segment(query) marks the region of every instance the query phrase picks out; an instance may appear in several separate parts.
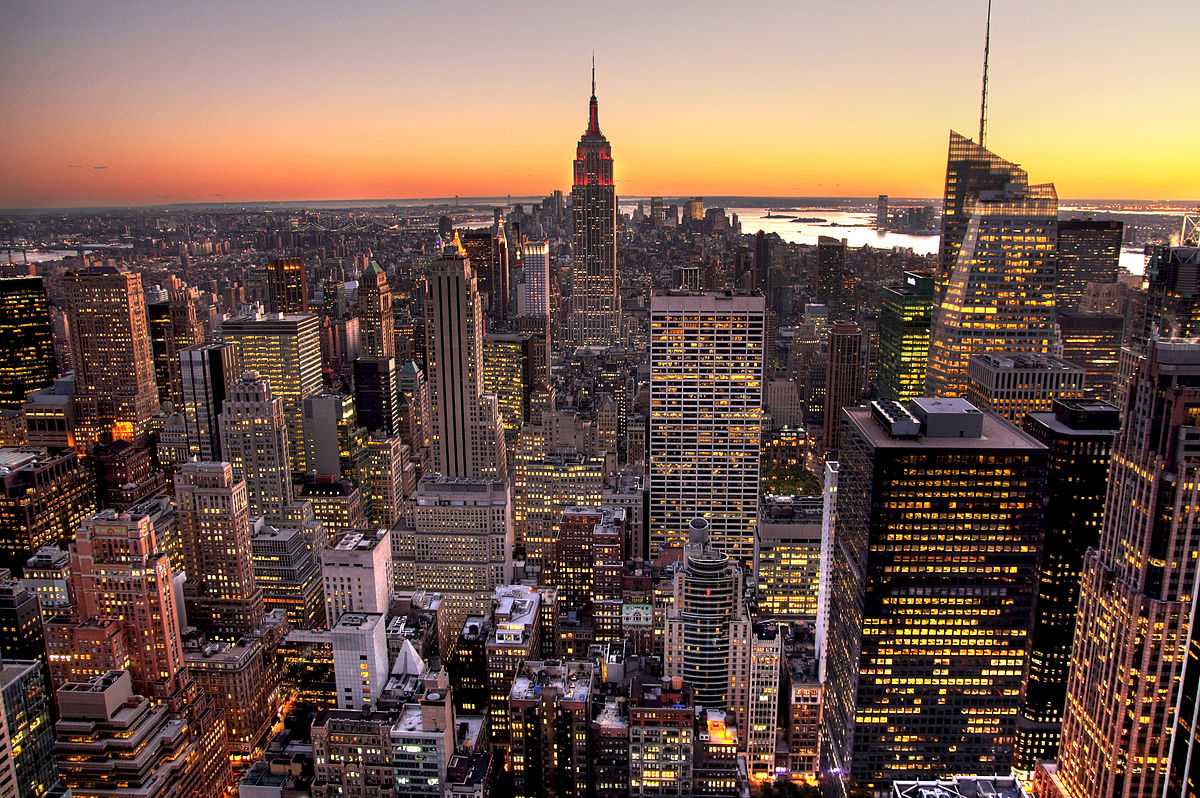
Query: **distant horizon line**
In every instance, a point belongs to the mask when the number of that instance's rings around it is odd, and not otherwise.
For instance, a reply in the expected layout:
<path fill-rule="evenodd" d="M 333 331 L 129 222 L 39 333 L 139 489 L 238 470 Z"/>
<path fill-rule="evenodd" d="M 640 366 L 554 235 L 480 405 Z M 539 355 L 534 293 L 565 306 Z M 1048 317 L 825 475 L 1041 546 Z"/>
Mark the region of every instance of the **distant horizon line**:
<path fill-rule="evenodd" d="M 545 199 L 549 194 L 500 195 L 495 194 L 414 197 L 373 197 L 316 199 L 198 200 L 157 203 L 52 205 L 42 206 L 19 206 L 0 208 L 0 214 L 29 214 L 61 212 L 151 210 L 156 209 L 227 208 L 270 206 L 306 206 L 325 205 L 337 210 L 340 204 L 354 204 L 375 207 L 403 204 L 410 207 L 491 204 L 498 199 L 503 204 L 524 204 Z M 747 194 L 639 194 L 617 196 L 618 202 L 658 198 L 684 201 L 696 198 L 703 200 L 758 200 L 771 202 L 872 201 L 883 195 L 769 195 Z M 1059 205 L 1078 203 L 1152 203 L 1178 207 L 1182 211 L 1194 208 L 1200 210 L 1200 199 L 1170 199 L 1135 197 L 1081 197 L 1077 198 L 1059 198 Z M 888 195 L 889 201 L 938 203 L 941 197 Z M 564 200 L 570 191 L 563 191 Z"/>

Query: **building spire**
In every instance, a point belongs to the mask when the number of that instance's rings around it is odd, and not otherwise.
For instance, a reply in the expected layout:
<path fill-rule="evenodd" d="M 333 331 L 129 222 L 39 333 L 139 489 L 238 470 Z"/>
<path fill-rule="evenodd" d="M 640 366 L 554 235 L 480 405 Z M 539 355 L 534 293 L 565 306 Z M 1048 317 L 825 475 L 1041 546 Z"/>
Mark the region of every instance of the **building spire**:
<path fill-rule="evenodd" d="M 595 58 L 593 50 L 592 59 L 592 92 L 589 104 L 589 122 L 586 134 L 599 136 L 602 135 L 600 129 L 598 121 L 598 104 L 596 95 L 595 72 Z"/>
<path fill-rule="evenodd" d="M 979 129 L 979 147 L 985 147 L 986 122 L 987 118 L 988 72 L 988 66 L 990 47 L 990 21 L 992 0 L 988 0 L 983 69 L 980 118 Z"/>

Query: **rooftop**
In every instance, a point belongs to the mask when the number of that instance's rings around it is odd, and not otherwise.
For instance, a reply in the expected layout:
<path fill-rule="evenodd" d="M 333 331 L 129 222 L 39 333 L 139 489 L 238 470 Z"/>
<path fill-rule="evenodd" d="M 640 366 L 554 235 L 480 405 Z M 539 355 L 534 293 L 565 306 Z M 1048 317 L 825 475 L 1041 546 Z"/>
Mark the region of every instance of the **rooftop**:
<path fill-rule="evenodd" d="M 850 422 L 876 449 L 943 449 L 964 451 L 1041 450 L 1046 448 L 1031 436 L 995 415 L 981 412 L 967 401 L 960 399 L 927 399 L 914 399 L 909 405 L 915 414 L 894 402 L 874 402 L 868 407 L 847 408 L 843 411 Z M 879 411 L 900 408 L 907 416 L 895 424 L 903 430 L 895 433 Z"/>
<path fill-rule="evenodd" d="M 966 776 L 947 780 L 927 781 L 898 781 L 893 783 L 893 798 L 1029 798 L 1028 794 L 1015 779 L 1006 777 L 974 777 Z"/>
<path fill-rule="evenodd" d="M 551 660 L 544 661 L 528 660 L 522 666 L 514 678 L 509 699 L 529 701 L 540 699 L 546 690 L 557 690 L 563 702 L 586 703 L 590 695 L 594 677 L 594 666 L 590 663 L 578 661 L 567 661 L 563 662 Z"/>
<path fill-rule="evenodd" d="M 970 359 L 988 368 L 1011 370 L 1017 369 L 1024 370 L 1080 372 L 1084 370 L 1081 366 L 1071 363 L 1060 358 L 1045 354 L 1013 352 L 989 352 L 972 355 Z"/>

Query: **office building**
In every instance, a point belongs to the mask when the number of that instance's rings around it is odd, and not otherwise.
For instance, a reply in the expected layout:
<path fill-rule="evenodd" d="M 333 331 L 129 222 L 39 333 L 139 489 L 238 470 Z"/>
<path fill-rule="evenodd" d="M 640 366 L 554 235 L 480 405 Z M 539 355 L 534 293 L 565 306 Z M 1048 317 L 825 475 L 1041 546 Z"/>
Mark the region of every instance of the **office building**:
<path fill-rule="evenodd" d="M 396 566 L 396 588 L 403 590 L 424 589 L 442 594 L 449 629 L 460 629 L 469 615 L 490 615 L 492 596 L 497 588 L 512 583 L 513 532 L 511 504 L 507 487 L 502 483 L 429 475 L 419 481 L 414 504 L 412 526 L 402 524 L 391 531 Z"/>
<path fill-rule="evenodd" d="M 408 447 L 400 437 L 379 437 L 373 436 L 366 441 L 366 459 L 364 467 L 363 486 L 367 494 L 364 498 L 367 504 L 366 515 L 371 525 L 377 528 L 393 528 L 404 517 L 411 514 L 411 500 L 416 491 L 418 478 L 416 466 L 411 460 Z"/>
<path fill-rule="evenodd" d="M 1054 296 L 1055 282 L 1054 254 L 1057 231 L 1057 196 L 1052 184 L 1029 186 L 1021 182 L 1011 182 L 1001 191 L 985 191 L 965 206 L 970 218 L 958 255 L 935 313 L 927 383 L 931 395 L 952 397 L 964 395 L 970 356 L 987 352 L 1052 353 L 1057 343 Z"/>
<path fill-rule="evenodd" d="M 817 613 L 822 537 L 822 508 L 820 497 L 782 496 L 764 496 L 759 523 L 755 532 L 753 569 L 758 612 L 761 617 L 791 621 L 805 620 L 815 622 Z"/>
<path fill-rule="evenodd" d="M 13 277 L 0 279 L 0 408 L 7 410 L 20 410 L 29 393 L 51 386 L 58 374 L 48 300 L 43 279 L 39 277 Z"/>
<path fill-rule="evenodd" d="M 356 300 L 360 342 L 359 350 L 363 358 L 391 359 L 395 357 L 395 335 L 392 305 L 392 293 L 385 273 L 373 258 L 359 277 Z"/>
<path fill-rule="evenodd" d="M 368 432 L 387 436 L 401 434 L 401 406 L 399 372 L 397 362 L 394 358 L 369 358 L 359 357 L 353 363 L 353 391 L 359 422 Z"/>
<path fill-rule="evenodd" d="M 336 615 L 337 621 L 330 624 L 337 692 L 337 705 L 339 709 L 367 710 L 376 706 L 389 675 L 389 664 L 385 633 L 387 619 L 386 606 L 383 613 L 349 611 Z"/>
<path fill-rule="evenodd" d="M 267 280 L 267 304 L 269 312 L 276 314 L 304 314 L 308 312 L 308 280 L 307 271 L 301 258 L 277 258 L 268 262 L 265 267 Z"/>
<path fill-rule="evenodd" d="M 653 296 L 651 306 L 650 541 L 652 558 L 665 546 L 680 546 L 687 541 L 690 521 L 699 515 L 711 521 L 713 546 L 745 564 L 751 560 L 758 512 L 760 443 L 762 419 L 765 311 L 763 297 L 710 293 Z"/>
<path fill-rule="evenodd" d="M 529 335 L 496 333 L 486 335 L 483 344 L 483 388 L 486 393 L 494 395 L 506 433 L 513 438 L 528 418 L 534 385 L 534 369 L 537 361 L 536 340 Z"/>
<path fill-rule="evenodd" d="M 74 402 L 75 379 L 73 372 L 55 380 L 52 386 L 30 394 L 22 408 L 22 414 L 25 420 L 25 437 L 27 445 L 45 447 L 52 450 L 75 448 L 76 410 Z"/>
<path fill-rule="evenodd" d="M 74 357 L 76 442 L 82 449 L 109 439 L 131 440 L 147 432 L 151 418 L 160 410 L 141 274 L 107 267 L 67 273 L 62 283 Z"/>
<path fill-rule="evenodd" d="M 1200 459 L 1191 440 L 1190 414 L 1200 402 L 1200 345 L 1193 341 L 1155 340 L 1140 359 L 1123 408 L 1122 427 L 1114 445 L 1099 545 L 1084 554 L 1075 639 L 1072 647 L 1057 771 L 1059 794 L 1068 798 L 1123 795 L 1134 796 L 1182 795 L 1182 791 L 1167 789 L 1172 734 L 1177 715 L 1183 729 L 1192 721 L 1194 701 L 1181 678 L 1194 630 L 1193 609 L 1197 561 L 1184 553 L 1197 549 L 1195 486 Z"/>
<path fill-rule="evenodd" d="M 839 239 L 827 236 L 819 236 L 817 246 L 817 301 L 827 306 L 829 319 L 833 321 L 852 320 L 855 310 L 849 306 L 850 298 L 847 283 L 846 265 L 847 243 L 845 239 Z"/>
<path fill-rule="evenodd" d="M 1058 222 L 1058 249 L 1056 303 L 1060 310 L 1072 310 L 1077 308 L 1087 290 L 1088 283 L 1116 283 L 1120 272 L 1119 261 L 1123 236 L 1123 223 L 1119 221 L 1104 221 L 1089 219 L 1066 219 Z"/>
<path fill-rule="evenodd" d="M 601 501 L 603 491 L 605 466 L 603 457 L 578 454 L 568 454 L 531 460 L 519 459 L 515 466 L 513 514 L 514 538 L 515 544 L 523 548 L 526 560 L 537 563 L 544 563 L 549 548 L 557 540 L 563 509 L 570 506 L 597 506 Z"/>
<path fill-rule="evenodd" d="M 26 562 L 23 575 L 20 581 L 21 585 L 35 595 L 44 613 L 50 615 L 69 610 L 74 605 L 70 585 L 70 559 L 69 552 L 57 546 L 45 546 L 38 549 Z"/>
<path fill-rule="evenodd" d="M 1155 332 L 1162 338 L 1173 337 L 1185 338 L 1200 336 L 1200 245 L 1171 247 L 1161 246 L 1154 249 L 1147 261 L 1146 270 L 1146 308 L 1144 328 L 1136 337 L 1141 344 Z"/>
<path fill-rule="evenodd" d="M 237 345 L 243 369 L 256 374 L 267 383 L 273 396 L 281 399 L 288 430 L 288 441 L 292 472 L 307 473 L 303 421 L 303 400 L 321 391 L 321 359 L 318 316 L 312 315 L 270 315 L 259 313 L 225 320 L 221 326 L 221 338 Z"/>
<path fill-rule="evenodd" d="M 667 611 L 664 675 L 680 677 L 693 688 L 694 701 L 698 707 L 723 708 L 729 705 L 731 680 L 730 665 L 731 625 L 743 617 L 743 574 L 729 554 L 714 546 L 708 520 L 696 517 L 689 524 L 690 538 L 685 547 L 685 564 L 674 575 L 674 609 Z"/>
<path fill-rule="evenodd" d="M 550 304 L 551 299 L 549 243 L 545 241 L 534 241 L 525 243 L 522 264 L 523 281 L 517 286 L 517 317 L 530 317 L 544 319 L 548 321 L 551 315 Z"/>
<path fill-rule="evenodd" d="M 550 625 L 543 625 L 544 615 L 557 612 L 557 608 L 545 600 L 544 594 L 528 586 L 506 585 L 496 589 L 491 600 L 492 607 L 488 614 L 492 621 L 486 625 L 488 633 L 484 645 L 486 684 L 488 699 L 487 713 L 493 748 L 506 755 L 509 750 L 511 717 L 509 703 L 514 677 L 527 662 L 537 658 L 547 643 L 554 632 Z M 464 626 L 464 635 L 470 634 L 471 621 Z"/>
<path fill-rule="evenodd" d="M 483 393 L 483 337 L 484 321 L 477 278 L 471 263 L 460 246 L 451 245 L 430 268 L 426 301 L 426 335 L 432 429 L 433 471 L 451 477 L 505 477 L 503 429 L 495 398 Z"/>
<path fill-rule="evenodd" d="M 265 746 L 268 734 L 277 717 L 280 701 L 278 690 L 281 673 L 274 661 L 274 647 L 265 637 L 244 637 L 235 642 L 217 643 L 198 641 L 185 651 L 185 661 L 190 675 L 210 698 L 226 732 L 225 754 L 234 762 L 244 766 Z"/>
<path fill-rule="evenodd" d="M 1080 577 L 1085 553 L 1099 543 L 1112 445 L 1120 426 L 1119 409 L 1104 402 L 1055 400 L 1051 412 L 1031 412 L 1023 419 L 1023 429 L 1049 449 L 1046 483 L 1045 536 L 1025 698 L 1017 722 L 1017 747 L 1014 768 L 1028 777 L 1039 762 L 1055 761 L 1079 598 Z"/>
<path fill-rule="evenodd" d="M 1061 343 L 1061 353 L 1063 360 L 1083 366 L 1085 373 L 1084 396 L 1090 400 L 1116 401 L 1115 393 L 1125 319 L 1121 315 L 1113 314 L 1071 311 L 1058 314 Z"/>
<path fill-rule="evenodd" d="M 917 399 L 906 405 L 883 401 L 845 411 L 834 508 L 836 536 L 831 545 L 827 627 L 819 636 L 826 676 L 820 773 L 830 789 L 858 795 L 877 794 L 895 780 L 939 778 L 960 773 L 1007 773 L 1011 765 L 1038 583 L 1047 448 L 1026 433 L 960 399 Z"/>
<path fill-rule="evenodd" d="M 731 623 L 729 658 L 729 708 L 737 730 L 739 750 L 746 753 L 748 775 L 757 781 L 772 781 L 776 775 L 775 765 L 783 656 L 783 637 L 780 626 L 775 620 L 753 623 L 747 614 Z"/>
<path fill-rule="evenodd" d="M 502 320 L 508 317 L 509 279 L 508 246 L 502 224 L 490 229 L 464 230 L 459 233 L 460 240 L 478 280 L 478 287 L 484 312 L 491 319 Z"/>
<path fill-rule="evenodd" d="M 320 712 L 313 723 L 311 735 L 315 767 L 311 789 L 313 798 L 335 798 L 352 795 L 358 798 L 393 798 L 396 794 L 394 763 L 395 755 L 391 743 L 391 730 L 395 722 L 391 713 L 376 712 L 366 713 L 357 708 L 353 710 L 328 710 Z"/>
<path fill-rule="evenodd" d="M 1050 411 L 1054 400 L 1073 400 L 1084 398 L 1086 374 L 1083 367 L 1050 355 L 1013 352 L 991 352 L 973 355 L 969 360 L 965 398 L 979 409 L 993 412 L 1014 424 L 1021 424 L 1027 413 Z"/>
<path fill-rule="evenodd" d="M 572 249 L 571 292 L 568 339 L 575 346 L 610 345 L 620 340 L 621 299 L 617 257 L 617 211 L 611 145 L 600 130 L 593 70 L 592 94 L 590 99 L 588 125 L 577 146 L 573 169 L 571 200 L 573 230 Z"/>
<path fill-rule="evenodd" d="M 304 479 L 297 501 L 311 505 L 314 518 L 321 523 L 331 536 L 353 529 L 366 526 L 366 509 L 362 490 L 352 481 L 329 476 L 315 476 Z"/>
<path fill-rule="evenodd" d="M 180 627 L 180 616 L 175 591 L 175 572 L 168 557 L 160 551 L 155 526 L 149 514 L 105 510 L 84 522 L 71 546 L 71 581 L 76 603 L 75 616 L 80 621 L 112 619 L 119 623 L 127 645 L 129 668 L 136 691 L 149 697 L 162 700 L 174 695 L 180 690 L 184 666 Z"/>
<path fill-rule="evenodd" d="M 0 447 L 0 566 L 20 576 L 26 561 L 40 548 L 49 545 L 64 547 L 72 540 L 81 522 L 95 512 L 96 504 L 93 477 L 72 451 L 63 451 L 53 455 L 44 449 L 29 447 Z"/>
<path fill-rule="evenodd" d="M 860 326 L 853 322 L 835 322 L 830 330 L 826 376 L 825 404 L 823 416 L 823 452 L 836 453 L 839 445 L 841 409 L 859 405 L 865 391 L 868 354 L 868 343 Z"/>
<path fill-rule="evenodd" d="M 58 783 L 54 754 L 54 736 L 51 724 L 52 703 L 45 675 L 45 663 L 40 660 L 0 659 L 0 712 L 3 716 L 0 733 L 0 786 L 8 782 L 9 795 L 19 798 L 42 798 Z"/>
<path fill-rule="evenodd" d="M 293 494 L 287 425 L 282 400 L 273 395 L 267 382 L 253 373 L 247 373 L 233 386 L 229 396 L 223 404 L 219 424 L 222 456 L 232 467 L 234 479 L 245 482 L 248 511 L 251 517 L 277 514 L 293 501 Z"/>
<path fill-rule="evenodd" d="M 359 424 L 353 395 L 330 390 L 305 398 L 303 403 L 306 457 L 309 475 L 320 477 L 357 479 L 365 457 L 366 432 Z"/>
<path fill-rule="evenodd" d="M 567 614 L 573 612 L 591 619 L 596 643 L 621 640 L 622 577 L 624 561 L 625 511 L 620 508 L 588 507 L 568 507 L 563 510 L 559 533 L 547 561 L 548 578 L 541 580 L 556 589 L 560 611 Z"/>
<path fill-rule="evenodd" d="M 934 288 L 933 277 L 906 271 L 902 284 L 895 286 L 885 286 L 881 289 L 879 376 L 877 385 L 879 398 L 904 401 L 924 395 L 927 373 Z"/>
<path fill-rule="evenodd" d="M 330 547 L 320 552 L 324 588 L 326 617 L 331 625 L 345 612 L 387 615 L 393 584 L 393 566 L 391 546 L 391 532 L 386 529 L 359 529 L 345 533 Z"/>
<path fill-rule="evenodd" d="M 245 481 L 235 480 L 229 463 L 194 462 L 182 465 L 175 476 L 175 496 L 187 578 L 184 591 L 190 621 L 216 639 L 234 639 L 252 632 L 264 621 L 263 593 L 255 580 L 246 486 Z"/>
<path fill-rule="evenodd" d="M 254 519 L 251 542 L 255 580 L 262 592 L 266 612 L 283 608 L 290 624 L 296 628 L 309 629 L 321 624 L 325 619 L 323 585 L 320 561 L 303 528 L 272 519 L 271 523 L 260 517 Z"/>
<path fill-rule="evenodd" d="M 1010 183 L 1027 184 L 1027 173 L 1016 164 L 1006 161 L 983 147 L 982 142 L 977 143 L 952 130 L 950 130 L 939 251 L 939 268 L 937 279 L 939 299 L 944 292 L 962 248 L 972 216 L 971 205 L 982 192 L 1003 190 Z"/>
<path fill-rule="evenodd" d="M 885 231 L 888 227 L 889 201 L 888 195 L 884 194 L 880 194 L 877 199 L 876 208 L 876 229 L 879 231 Z"/>
<path fill-rule="evenodd" d="M 166 289 L 158 288 L 156 292 L 147 291 L 147 317 L 160 403 L 170 402 L 178 408 L 183 401 L 179 354 L 183 349 L 201 344 L 205 341 L 204 327 L 198 316 L 199 292 L 172 275 Z"/>
<path fill-rule="evenodd" d="M 223 460 L 219 423 L 224 404 L 242 374 L 237 348 L 231 342 L 205 344 L 186 348 L 179 352 L 182 404 L 181 410 L 185 420 L 190 454 L 197 459 L 205 461 Z"/>

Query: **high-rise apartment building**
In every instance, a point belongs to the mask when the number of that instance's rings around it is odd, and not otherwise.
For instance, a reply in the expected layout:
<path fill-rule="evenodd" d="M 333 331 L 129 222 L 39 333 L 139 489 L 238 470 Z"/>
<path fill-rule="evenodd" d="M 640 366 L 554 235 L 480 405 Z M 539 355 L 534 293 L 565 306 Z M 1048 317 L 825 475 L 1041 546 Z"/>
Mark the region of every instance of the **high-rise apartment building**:
<path fill-rule="evenodd" d="M 1120 272 L 1119 261 L 1123 236 L 1123 223 L 1119 221 L 1104 221 L 1088 219 L 1067 219 L 1058 222 L 1057 246 L 1057 276 L 1056 305 L 1063 310 L 1076 309 L 1087 290 L 1088 283 L 1115 283 Z"/>
<path fill-rule="evenodd" d="M 490 615 L 492 596 L 497 587 L 512 583 L 512 556 L 513 540 L 511 504 L 507 485 L 495 481 L 458 479 L 430 474 L 419 481 L 413 512 L 413 526 L 402 525 L 392 529 L 397 589 L 422 589 L 442 593 L 447 623 L 451 629 L 461 629 L 468 615 Z"/>
<path fill-rule="evenodd" d="M 578 346 L 611 345 L 620 340 L 621 297 L 617 258 L 617 203 L 615 191 L 611 145 L 600 130 L 593 70 L 592 94 L 590 99 L 588 125 L 578 144 L 574 162 L 571 201 L 573 226 L 571 299 L 569 325 L 571 343 Z"/>
<path fill-rule="evenodd" d="M 867 340 L 860 326 L 853 322 L 837 322 L 830 328 L 826 380 L 823 439 L 823 452 L 836 453 L 839 444 L 841 412 L 842 408 L 859 405 L 865 390 L 868 354 Z"/>
<path fill-rule="evenodd" d="M 1198 561 L 1188 553 L 1200 548 L 1196 486 L 1200 478 L 1200 452 L 1193 441 L 1195 415 L 1200 409 L 1200 344 L 1190 340 L 1152 340 L 1139 362 L 1124 403 L 1122 426 L 1113 448 L 1099 545 L 1084 556 L 1075 638 L 1072 648 L 1057 772 L 1059 794 L 1068 798 L 1144 797 L 1185 794 L 1167 787 L 1172 733 L 1182 701 L 1185 713 L 1195 701 L 1183 692 L 1181 678 L 1190 643 Z M 1185 730 L 1192 718 L 1179 717 Z"/>
<path fill-rule="evenodd" d="M 451 245 L 430 268 L 426 301 L 427 356 L 432 424 L 433 470 L 449 477 L 504 477 L 506 471 L 502 427 L 495 398 L 483 392 L 483 337 L 484 321 L 477 279 L 473 266 L 460 246 Z"/>
<path fill-rule="evenodd" d="M 235 480 L 230 463 L 196 462 L 182 465 L 175 477 L 175 495 L 187 577 L 184 588 L 189 620 L 214 637 L 221 639 L 234 639 L 252 632 L 263 622 L 264 610 L 262 590 L 255 581 L 246 485 L 243 480 Z"/>
<path fill-rule="evenodd" d="M 185 420 L 190 453 L 197 459 L 207 461 L 222 460 L 219 421 L 224 403 L 242 373 L 237 349 L 232 343 L 224 342 L 185 348 L 179 353 L 182 403 L 181 409 Z"/>
<path fill-rule="evenodd" d="M 272 260 L 266 264 L 268 310 L 275 314 L 304 314 L 308 312 L 308 277 L 304 262 L 299 258 L 280 258 Z"/>
<path fill-rule="evenodd" d="M 594 639 L 599 642 L 621 639 L 622 578 L 624 561 L 625 511 L 621 508 L 589 507 L 568 507 L 563 510 L 559 534 L 547 563 L 548 576 L 542 582 L 556 588 L 560 611 L 565 613 L 575 612 L 592 620 Z"/>
<path fill-rule="evenodd" d="M 359 278 L 356 300 L 360 342 L 359 349 L 362 357 L 384 359 L 395 357 L 395 327 L 392 305 L 392 293 L 385 273 L 376 261 L 371 259 Z"/>
<path fill-rule="evenodd" d="M 762 422 L 765 310 L 763 297 L 709 293 L 657 295 L 651 300 L 650 557 L 666 546 L 680 546 L 687 541 L 690 521 L 699 516 L 711 522 L 713 546 L 745 564 L 752 559 L 754 530 L 758 513 L 760 440 Z"/>
<path fill-rule="evenodd" d="M 1085 553 L 1099 542 L 1112 444 L 1120 426 L 1119 409 L 1104 402 L 1056 400 L 1050 412 L 1030 412 L 1023 420 L 1023 429 L 1049 448 L 1046 483 L 1045 536 L 1025 698 L 1017 722 L 1017 746 L 1014 768 L 1029 776 L 1039 762 L 1056 761 L 1079 594 L 1080 577 Z"/>
<path fill-rule="evenodd" d="M 64 547 L 73 539 L 80 523 L 96 511 L 96 497 L 93 477 L 72 451 L 63 451 L 53 455 L 44 449 L 29 447 L 0 447 L 0 567 L 10 569 L 14 574 L 21 575 L 26 561 L 42 546 L 53 545 Z"/>
<path fill-rule="evenodd" d="M 246 483 L 248 510 L 251 517 L 276 514 L 293 501 L 293 495 L 287 426 L 282 400 L 274 396 L 267 382 L 253 373 L 247 373 L 233 386 L 227 399 L 223 402 L 219 423 L 222 457 L 231 464 L 234 478 Z"/>
<path fill-rule="evenodd" d="M 820 635 L 826 675 L 821 771 L 829 789 L 853 795 L 876 795 L 896 779 L 935 778 L 953 774 L 1007 772 L 1011 765 L 1037 591 L 1046 448 L 1029 435 L 960 399 L 916 399 L 906 405 L 884 401 L 845 411 L 837 480 L 826 630 Z"/>
<path fill-rule="evenodd" d="M 741 571 L 729 554 L 713 546 L 709 522 L 702 518 L 694 518 L 689 525 L 689 540 L 685 547 L 685 561 L 674 577 L 674 609 L 667 611 L 664 675 L 679 676 L 692 687 L 696 706 L 719 709 L 729 706 L 731 683 L 730 660 L 731 626 L 743 616 L 743 580 Z"/>
<path fill-rule="evenodd" d="M 292 472 L 306 473 L 306 465 L 303 422 L 303 399 L 319 392 L 322 386 L 319 318 L 315 315 L 257 314 L 228 319 L 221 326 L 221 338 L 237 345 L 243 368 L 266 381 L 272 394 L 282 401 L 288 428 L 288 441 Z"/>
<path fill-rule="evenodd" d="M 1057 196 L 1052 184 L 1028 186 L 1024 181 L 1012 181 L 999 191 L 982 191 L 964 206 L 969 218 L 956 259 L 946 278 L 945 287 L 935 311 L 927 381 L 930 395 L 952 397 L 963 395 L 970 355 L 988 352 L 1025 352 L 1047 354 L 1054 350 L 1057 339 L 1055 321 L 1055 254 L 1057 230 Z"/>
<path fill-rule="evenodd" d="M 0 279 L 0 409 L 15 410 L 22 408 L 28 393 L 51 386 L 58 373 L 48 299 L 42 277 L 13 277 Z"/>
<path fill-rule="evenodd" d="M 905 401 L 925 395 L 934 291 L 934 279 L 928 275 L 906 272 L 902 283 L 897 286 L 886 286 L 881 289 L 881 302 L 879 323 L 880 341 L 878 392 L 882 399 Z"/>
<path fill-rule="evenodd" d="M 76 430 L 76 445 L 86 448 L 107 438 L 131 440 L 147 431 L 150 420 L 160 410 L 141 274 L 103 267 L 68 274 L 64 277 L 63 288 L 74 357 Z"/>
<path fill-rule="evenodd" d="M 539 798 L 543 796 L 583 797 L 588 794 L 591 782 L 590 731 L 592 696 L 596 681 L 595 666 L 592 662 L 530 660 L 523 663 L 513 679 L 508 698 L 511 733 L 511 759 L 513 772 L 514 794 L 517 798 Z"/>
<path fill-rule="evenodd" d="M 1075 400 L 1084 398 L 1086 374 L 1083 367 L 1051 355 L 1014 352 L 990 352 L 970 356 L 964 397 L 979 409 L 993 412 L 1018 426 L 1022 423 L 1027 413 L 1050 411 L 1055 400 Z"/>

